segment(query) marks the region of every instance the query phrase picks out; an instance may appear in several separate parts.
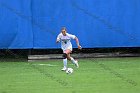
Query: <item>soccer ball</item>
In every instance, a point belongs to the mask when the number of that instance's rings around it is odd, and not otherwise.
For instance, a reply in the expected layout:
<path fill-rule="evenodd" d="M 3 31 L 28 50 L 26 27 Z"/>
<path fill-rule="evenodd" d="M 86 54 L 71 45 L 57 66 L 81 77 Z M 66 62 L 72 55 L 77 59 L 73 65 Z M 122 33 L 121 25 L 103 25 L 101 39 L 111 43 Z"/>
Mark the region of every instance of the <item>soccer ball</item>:
<path fill-rule="evenodd" d="M 67 68 L 66 73 L 69 74 L 73 73 L 73 69 L 71 68 Z"/>

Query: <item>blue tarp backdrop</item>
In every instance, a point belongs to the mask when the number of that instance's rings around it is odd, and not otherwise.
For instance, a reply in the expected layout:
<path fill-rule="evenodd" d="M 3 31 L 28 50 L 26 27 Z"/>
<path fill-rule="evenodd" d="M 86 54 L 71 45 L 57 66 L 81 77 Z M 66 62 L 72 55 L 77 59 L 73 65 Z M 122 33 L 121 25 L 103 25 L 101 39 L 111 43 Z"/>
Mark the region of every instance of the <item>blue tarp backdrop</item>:
<path fill-rule="evenodd" d="M 74 34 L 78 37 L 83 48 L 89 48 L 112 47 L 140 47 L 140 25 L 139 27 L 140 21 L 140 0 L 0 0 L 0 49 L 25 49 L 32 48 L 37 49 L 56 48 L 60 48 L 60 43 L 58 46 L 55 42 L 57 36 L 60 32 L 61 27 L 66 26 L 69 33 Z M 76 47 L 75 41 L 73 41 L 73 46 Z"/>

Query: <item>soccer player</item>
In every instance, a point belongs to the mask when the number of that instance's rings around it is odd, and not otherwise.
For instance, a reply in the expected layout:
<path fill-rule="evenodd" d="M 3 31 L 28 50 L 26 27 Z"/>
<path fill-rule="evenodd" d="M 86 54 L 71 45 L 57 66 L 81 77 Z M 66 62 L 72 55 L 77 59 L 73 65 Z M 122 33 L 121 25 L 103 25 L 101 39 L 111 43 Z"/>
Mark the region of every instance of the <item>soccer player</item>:
<path fill-rule="evenodd" d="M 65 27 L 62 27 L 61 32 L 57 37 L 56 42 L 57 43 L 59 43 L 61 40 L 61 48 L 63 51 L 63 63 L 64 67 L 60 70 L 65 71 L 67 68 L 67 59 L 72 61 L 73 65 L 74 63 L 77 68 L 79 67 L 78 62 L 78 61 L 74 59 L 74 58 L 70 56 L 70 53 L 72 53 L 72 45 L 70 40 L 73 39 L 77 40 L 76 41 L 76 43 L 78 47 L 78 49 L 81 49 L 81 46 L 80 46 L 78 38 L 74 35 L 67 33 L 67 31 Z"/>

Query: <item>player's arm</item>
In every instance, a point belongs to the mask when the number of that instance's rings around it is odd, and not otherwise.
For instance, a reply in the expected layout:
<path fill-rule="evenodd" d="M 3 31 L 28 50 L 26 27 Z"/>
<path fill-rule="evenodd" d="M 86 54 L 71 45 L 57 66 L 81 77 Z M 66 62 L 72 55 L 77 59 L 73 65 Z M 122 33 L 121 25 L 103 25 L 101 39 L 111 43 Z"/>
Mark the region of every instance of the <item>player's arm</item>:
<path fill-rule="evenodd" d="M 58 35 L 56 41 L 56 43 L 59 43 L 60 41 L 60 35 Z"/>
<path fill-rule="evenodd" d="M 78 49 L 82 49 L 82 47 L 80 46 L 78 38 L 74 35 L 70 34 L 68 34 L 71 38 L 76 40 L 76 42 Z"/>
<path fill-rule="evenodd" d="M 56 43 L 59 43 L 61 41 L 58 39 L 56 39 Z"/>
<path fill-rule="evenodd" d="M 75 36 L 75 38 L 78 49 L 79 49 L 83 48 L 80 46 L 78 38 Z"/>

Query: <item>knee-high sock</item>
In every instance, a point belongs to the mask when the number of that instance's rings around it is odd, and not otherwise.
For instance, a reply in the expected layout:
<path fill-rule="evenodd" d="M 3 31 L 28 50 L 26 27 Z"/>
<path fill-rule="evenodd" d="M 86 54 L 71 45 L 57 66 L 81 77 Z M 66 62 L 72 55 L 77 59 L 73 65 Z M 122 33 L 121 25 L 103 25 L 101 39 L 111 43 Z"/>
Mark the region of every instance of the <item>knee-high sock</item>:
<path fill-rule="evenodd" d="M 73 64 L 77 64 L 76 63 L 73 57 L 70 57 Z"/>
<path fill-rule="evenodd" d="M 67 58 L 65 58 L 64 60 L 63 58 L 63 63 L 64 67 L 67 67 Z"/>

